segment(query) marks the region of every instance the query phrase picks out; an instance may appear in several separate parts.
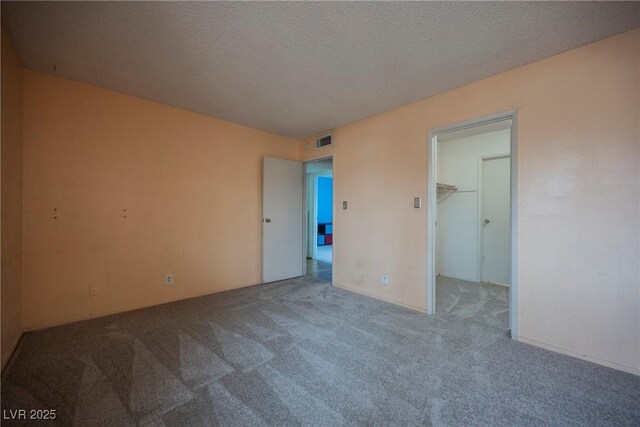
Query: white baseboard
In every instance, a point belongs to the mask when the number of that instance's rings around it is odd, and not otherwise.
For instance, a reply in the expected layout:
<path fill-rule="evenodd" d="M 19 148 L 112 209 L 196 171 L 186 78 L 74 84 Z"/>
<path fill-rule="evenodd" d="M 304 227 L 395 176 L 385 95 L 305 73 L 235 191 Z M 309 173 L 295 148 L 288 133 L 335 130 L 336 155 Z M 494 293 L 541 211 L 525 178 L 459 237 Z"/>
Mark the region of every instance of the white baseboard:
<path fill-rule="evenodd" d="M 341 289 L 363 295 L 374 299 L 381 300 L 385 302 L 404 307 L 405 308 L 422 313 L 426 313 L 426 308 L 417 307 L 394 300 L 377 295 L 372 294 L 367 292 L 343 286 L 334 282 L 333 285 L 334 286 Z"/>
<path fill-rule="evenodd" d="M 10 351 L 4 351 L 7 349 L 3 349 L 2 359 L 1 363 L 2 369 L 3 371 L 9 361 L 13 355 L 21 338 L 23 334 L 22 331 L 21 333 L 17 335 L 17 336 L 9 346 Z"/>
<path fill-rule="evenodd" d="M 188 299 L 196 298 L 200 297 L 243 288 L 247 287 L 264 285 L 261 283 L 253 283 L 251 284 L 235 285 L 227 287 L 218 288 L 199 293 L 187 294 L 183 294 L 173 297 L 160 299 L 147 302 L 124 306 L 118 309 L 92 312 L 87 316 L 79 316 L 60 321 L 23 325 L 23 333 L 41 330 L 87 320 L 129 312 Z"/>
<path fill-rule="evenodd" d="M 640 376 L 640 367 L 627 366 L 619 363 L 584 354 L 571 349 L 568 349 L 554 345 L 545 343 L 532 339 L 521 336 L 518 336 L 517 340 L 521 342 L 566 355 L 598 364 L 611 368 Z"/>
<path fill-rule="evenodd" d="M 463 281 L 472 282 L 478 283 L 479 282 L 475 277 L 473 278 L 467 278 L 459 276 L 455 274 L 440 273 L 436 276 L 441 276 L 444 278 L 449 278 Z"/>

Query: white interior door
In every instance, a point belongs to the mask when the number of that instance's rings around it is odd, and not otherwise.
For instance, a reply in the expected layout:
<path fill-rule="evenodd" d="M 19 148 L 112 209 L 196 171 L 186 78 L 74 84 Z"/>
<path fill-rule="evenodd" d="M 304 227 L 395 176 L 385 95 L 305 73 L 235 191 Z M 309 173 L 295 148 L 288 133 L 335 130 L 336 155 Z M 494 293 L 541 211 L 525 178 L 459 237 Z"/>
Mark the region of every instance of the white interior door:
<path fill-rule="evenodd" d="M 481 281 L 486 282 L 509 284 L 511 259 L 510 238 L 510 156 L 483 159 L 481 163 L 481 222 L 482 232 L 481 255 Z"/>
<path fill-rule="evenodd" d="M 268 157 L 264 157 L 263 164 L 263 282 L 267 283 L 302 276 L 303 270 L 303 166 L 300 162 Z"/>

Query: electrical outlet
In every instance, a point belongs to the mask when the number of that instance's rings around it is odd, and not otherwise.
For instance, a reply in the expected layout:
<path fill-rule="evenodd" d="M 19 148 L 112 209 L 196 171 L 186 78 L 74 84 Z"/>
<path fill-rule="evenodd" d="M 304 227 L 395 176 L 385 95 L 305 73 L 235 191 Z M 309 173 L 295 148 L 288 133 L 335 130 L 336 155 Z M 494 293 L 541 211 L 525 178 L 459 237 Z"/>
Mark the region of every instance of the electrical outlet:
<path fill-rule="evenodd" d="M 98 285 L 90 285 L 89 288 L 89 296 L 91 297 L 100 295 L 99 294 Z"/>
<path fill-rule="evenodd" d="M 166 274 L 165 277 L 165 285 L 169 285 L 167 286 L 173 285 L 173 274 Z"/>
<path fill-rule="evenodd" d="M 382 284 L 384 285 L 388 285 L 389 283 L 389 279 L 388 275 L 384 274 L 386 275 L 382 275 Z"/>

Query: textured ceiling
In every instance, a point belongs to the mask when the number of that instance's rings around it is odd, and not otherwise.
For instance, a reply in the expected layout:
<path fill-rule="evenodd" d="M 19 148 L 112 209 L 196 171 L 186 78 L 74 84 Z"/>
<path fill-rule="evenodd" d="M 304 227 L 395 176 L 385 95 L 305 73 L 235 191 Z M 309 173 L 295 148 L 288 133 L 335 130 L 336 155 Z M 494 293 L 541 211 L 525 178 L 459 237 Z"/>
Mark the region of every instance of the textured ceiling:
<path fill-rule="evenodd" d="M 285 2 L 275 3 L 226 2 L 214 3 L 170 2 L 91 3 L 85 2 L 2 2 L 3 19 L 25 66 L 291 137 L 309 136 L 597 40 L 640 26 L 640 3 L 587 2 L 555 3 L 504 2 L 338 3 Z"/>

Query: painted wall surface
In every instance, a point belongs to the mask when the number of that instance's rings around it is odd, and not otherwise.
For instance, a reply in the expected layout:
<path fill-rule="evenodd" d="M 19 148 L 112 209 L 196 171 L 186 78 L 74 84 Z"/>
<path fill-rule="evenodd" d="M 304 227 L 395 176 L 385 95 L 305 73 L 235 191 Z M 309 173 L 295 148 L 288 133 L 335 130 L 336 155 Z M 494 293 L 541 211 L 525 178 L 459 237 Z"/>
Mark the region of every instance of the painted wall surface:
<path fill-rule="evenodd" d="M 23 70 L 22 65 L 4 29 L 2 29 L 1 44 L 1 81 L 1 139 L 1 259 L 1 344 L 2 348 L 1 361 L 3 368 L 12 353 L 22 333 L 22 235 L 23 145 Z"/>
<path fill-rule="evenodd" d="M 640 30 L 634 30 L 399 108 L 335 129 L 333 147 L 329 150 L 307 149 L 303 140 L 299 149 L 304 160 L 334 153 L 334 190 L 337 201 L 348 200 L 348 210 L 337 209 L 333 230 L 340 236 L 334 247 L 334 284 L 348 289 L 424 311 L 426 307 L 427 209 L 413 209 L 413 197 L 427 197 L 427 137 L 429 129 L 518 108 L 518 222 L 519 339 L 631 372 L 640 373 L 640 170 Z M 389 286 L 381 285 L 381 274 L 389 274 Z"/>
<path fill-rule="evenodd" d="M 458 186 L 458 192 L 439 192 L 437 201 L 436 256 L 436 266 L 437 274 L 469 281 L 479 281 L 478 272 L 478 220 L 479 158 L 484 156 L 510 153 L 510 129 L 498 130 L 473 136 L 438 142 L 437 181 Z"/>
<path fill-rule="evenodd" d="M 306 173 L 309 174 L 319 172 L 326 172 L 332 170 L 332 159 L 324 159 L 326 160 L 321 160 L 309 163 L 306 164 Z"/>
<path fill-rule="evenodd" d="M 332 223 L 333 221 L 333 180 L 331 177 L 325 177 L 321 176 L 317 178 L 318 203 L 317 212 L 318 223 Z"/>
<path fill-rule="evenodd" d="M 23 320 L 27 330 L 239 287 L 261 283 L 262 263 L 262 156 L 298 159 L 298 141 L 46 74 L 26 70 L 24 102 L 24 283 Z M 173 273 L 175 285 L 164 286 L 165 273 Z"/>

